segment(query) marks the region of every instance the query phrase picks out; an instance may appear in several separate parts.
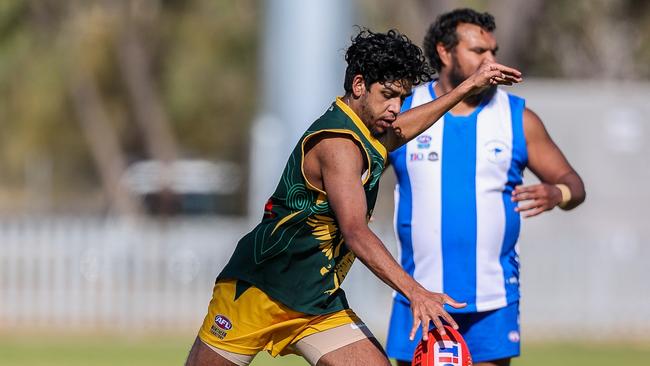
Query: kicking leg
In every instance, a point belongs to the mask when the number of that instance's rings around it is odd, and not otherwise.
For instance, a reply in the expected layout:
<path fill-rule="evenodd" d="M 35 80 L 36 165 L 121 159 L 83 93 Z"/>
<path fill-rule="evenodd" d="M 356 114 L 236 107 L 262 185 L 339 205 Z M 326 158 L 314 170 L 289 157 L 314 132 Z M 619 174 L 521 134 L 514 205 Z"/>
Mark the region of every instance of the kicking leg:
<path fill-rule="evenodd" d="M 237 354 L 211 347 L 204 343 L 197 337 L 189 353 L 185 366 L 246 366 L 251 362 L 254 356 Z"/>
<path fill-rule="evenodd" d="M 344 366 L 348 365 L 369 366 L 389 366 L 391 365 L 381 346 L 375 338 L 367 338 L 355 342 L 326 354 L 318 361 L 317 366 Z"/>
<path fill-rule="evenodd" d="M 353 323 L 340 326 L 308 336 L 302 339 L 293 346 L 296 352 L 303 356 L 311 365 L 324 366 L 342 366 L 357 365 L 361 366 L 365 365 L 372 366 L 391 366 L 381 346 L 366 326 L 362 323 Z"/>

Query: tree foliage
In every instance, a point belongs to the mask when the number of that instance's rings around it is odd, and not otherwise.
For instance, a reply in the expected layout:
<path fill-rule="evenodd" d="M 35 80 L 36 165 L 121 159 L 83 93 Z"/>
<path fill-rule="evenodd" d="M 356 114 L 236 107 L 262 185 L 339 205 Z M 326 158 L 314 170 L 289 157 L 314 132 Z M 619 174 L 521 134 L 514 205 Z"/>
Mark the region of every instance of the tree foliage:
<path fill-rule="evenodd" d="M 0 211 L 24 208 L 27 197 L 38 197 L 45 190 L 52 201 L 49 208 L 63 211 L 96 210 L 110 205 L 111 169 L 124 169 L 118 164 L 112 167 L 99 157 L 107 152 L 124 165 L 137 160 L 159 158 L 161 147 L 151 146 L 157 132 L 167 136 L 163 145 L 177 157 L 232 161 L 246 166 L 248 150 L 248 132 L 258 104 L 258 48 L 261 39 L 262 1 L 253 0 L 5 0 L 0 2 Z M 448 0 L 356 0 L 359 24 L 378 30 L 398 28 L 418 43 L 437 14 L 462 5 L 492 12 L 496 17 L 501 60 L 522 69 L 528 77 L 649 79 L 650 73 L 650 2 L 643 0 L 527 0 L 474 1 Z M 105 116 L 105 126 L 87 124 L 80 119 L 92 116 Z M 90 131 L 107 131 L 93 140 L 88 138 Z M 130 73 L 134 61 L 140 64 L 135 74 Z M 128 59 L 128 52 L 136 52 L 139 57 Z"/>
<path fill-rule="evenodd" d="M 51 167 L 51 183 L 55 209 L 74 210 L 67 198 L 76 194 L 78 203 L 89 202 L 82 197 L 96 197 L 101 186 L 101 174 L 83 132 L 71 95 L 81 70 L 98 92 L 102 110 L 106 112 L 111 130 L 116 134 L 119 150 L 127 162 L 154 158 L 147 148 L 146 131 L 136 121 L 137 107 L 150 108 L 135 103 L 129 92 L 124 67 L 120 62 L 120 46 L 128 29 L 135 29 L 146 59 L 149 85 L 154 99 L 160 104 L 165 123 L 181 157 L 227 160 L 245 164 L 247 130 L 255 112 L 258 14 L 257 4 L 254 0 L 110 1 L 7 0 L 0 3 L 0 169 L 0 207 L 20 208 L 24 197 L 34 184 L 27 173 L 38 160 Z M 91 200 L 95 208 L 105 206 L 106 200 Z"/>

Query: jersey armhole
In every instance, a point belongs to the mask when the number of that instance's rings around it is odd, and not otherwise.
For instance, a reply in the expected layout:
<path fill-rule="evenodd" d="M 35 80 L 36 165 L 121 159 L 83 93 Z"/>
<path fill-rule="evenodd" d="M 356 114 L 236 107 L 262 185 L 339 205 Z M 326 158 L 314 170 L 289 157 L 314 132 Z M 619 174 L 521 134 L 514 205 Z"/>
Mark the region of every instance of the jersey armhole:
<path fill-rule="evenodd" d="M 362 184 L 365 185 L 371 175 L 369 173 L 371 169 L 371 159 L 369 154 L 358 135 L 353 132 L 349 130 L 343 129 L 324 129 L 315 132 L 305 137 L 302 142 L 301 147 L 301 161 L 300 165 L 301 169 L 301 173 L 307 187 L 312 190 L 321 193 L 324 197 L 328 194 L 323 190 L 318 188 L 311 183 L 307 178 L 305 174 L 304 168 L 305 148 L 306 143 L 313 137 L 323 133 L 331 133 L 350 136 L 357 142 L 359 146 L 363 151 L 367 159 L 368 173 L 364 176 L 362 180 Z"/>
<path fill-rule="evenodd" d="M 508 93 L 509 104 L 510 102 L 511 117 L 513 125 L 512 129 L 513 133 L 513 152 L 517 152 L 520 156 L 523 166 L 527 166 L 528 160 L 527 143 L 524 124 L 524 116 L 526 108 L 525 99 Z"/>

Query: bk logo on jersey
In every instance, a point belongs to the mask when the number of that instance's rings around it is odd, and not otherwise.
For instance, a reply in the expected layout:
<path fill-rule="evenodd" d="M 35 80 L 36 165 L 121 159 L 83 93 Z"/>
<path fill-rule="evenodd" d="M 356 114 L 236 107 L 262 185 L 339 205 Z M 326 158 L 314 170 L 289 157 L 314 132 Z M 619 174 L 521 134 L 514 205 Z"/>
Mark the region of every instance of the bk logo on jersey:
<path fill-rule="evenodd" d="M 411 153 L 409 157 L 409 159 L 411 162 L 416 161 L 422 161 L 425 159 L 425 155 L 422 153 Z"/>

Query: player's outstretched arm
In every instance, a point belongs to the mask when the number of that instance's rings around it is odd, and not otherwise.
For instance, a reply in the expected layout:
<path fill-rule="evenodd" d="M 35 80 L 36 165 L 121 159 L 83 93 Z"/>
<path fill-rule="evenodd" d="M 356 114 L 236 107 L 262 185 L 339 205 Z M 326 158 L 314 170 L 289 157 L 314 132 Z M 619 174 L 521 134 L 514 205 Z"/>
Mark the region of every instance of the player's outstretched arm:
<path fill-rule="evenodd" d="M 528 155 L 528 168 L 540 179 L 541 183 L 532 185 L 515 187 L 512 200 L 519 203 L 516 210 L 526 217 L 533 217 L 545 211 L 551 210 L 557 206 L 565 210 L 569 210 L 575 208 L 585 200 L 586 195 L 583 181 L 548 134 L 540 118 L 531 110 L 525 109 L 523 119 Z"/>
<path fill-rule="evenodd" d="M 419 284 L 402 269 L 378 238 L 368 227 L 366 218 L 367 204 L 361 180 L 361 176 L 364 169 L 364 160 L 359 146 L 350 138 L 339 136 L 322 140 L 309 152 L 317 158 L 323 185 L 328 200 L 335 215 L 346 245 L 370 270 L 384 282 L 410 300 L 414 318 L 413 328 L 411 338 L 415 335 L 418 327 L 422 327 L 423 339 L 427 339 L 429 326 L 431 321 L 443 335 L 442 318 L 456 328 L 456 323 L 444 309 L 443 305 L 448 304 L 454 307 L 466 306 L 455 301 L 447 295 L 428 291 Z"/>
<path fill-rule="evenodd" d="M 485 60 L 476 72 L 457 87 L 448 93 L 430 102 L 411 109 L 399 115 L 388 131 L 385 142 L 387 149 L 391 151 L 406 143 L 420 134 L 427 129 L 449 110 L 466 97 L 478 93 L 487 87 L 495 85 L 511 85 L 522 81 L 521 73 L 517 70 L 497 63 Z"/>

